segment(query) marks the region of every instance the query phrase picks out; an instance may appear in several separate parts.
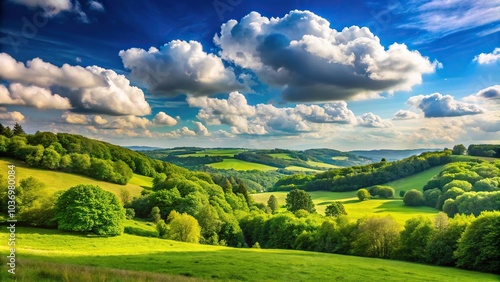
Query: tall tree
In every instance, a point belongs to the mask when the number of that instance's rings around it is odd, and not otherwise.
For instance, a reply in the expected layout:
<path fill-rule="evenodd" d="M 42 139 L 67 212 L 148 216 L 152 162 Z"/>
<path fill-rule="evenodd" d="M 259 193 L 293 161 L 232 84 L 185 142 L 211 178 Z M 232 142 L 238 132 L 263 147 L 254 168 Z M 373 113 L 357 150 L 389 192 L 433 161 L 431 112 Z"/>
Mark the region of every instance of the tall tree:
<path fill-rule="evenodd" d="M 303 190 L 296 189 L 291 191 L 287 194 L 286 201 L 286 206 L 289 211 L 294 212 L 299 211 L 297 210 L 303 209 L 311 213 L 315 213 L 315 209 L 314 204 L 311 198 L 310 194 Z"/>
<path fill-rule="evenodd" d="M 269 198 L 267 203 L 269 208 L 271 209 L 272 213 L 274 213 L 278 210 L 279 206 L 279 204 L 277 198 L 273 195 L 272 194 Z"/>
<path fill-rule="evenodd" d="M 13 134 L 16 135 L 24 135 L 26 134 L 21 125 L 16 122 L 13 128 Z"/>
<path fill-rule="evenodd" d="M 347 213 L 342 203 L 338 201 L 334 201 L 334 202 L 326 207 L 325 214 L 326 216 L 337 217 L 341 216 L 342 215 L 347 215 Z"/>
<path fill-rule="evenodd" d="M 9 138 L 12 138 L 10 137 L 14 136 L 14 134 L 10 127 L 8 126 L 6 127 L 5 127 L 3 131 L 3 135 Z"/>
<path fill-rule="evenodd" d="M 168 215 L 170 229 L 169 230 L 169 238 L 175 240 L 181 241 L 183 242 L 198 243 L 201 235 L 201 229 L 199 224 L 197 220 L 189 214 L 185 213 L 180 214 L 174 210 Z"/>
<path fill-rule="evenodd" d="M 462 144 L 458 144 L 460 145 L 456 145 L 453 147 L 452 154 L 455 155 L 464 155 L 466 151 L 466 149 L 464 145 Z"/>

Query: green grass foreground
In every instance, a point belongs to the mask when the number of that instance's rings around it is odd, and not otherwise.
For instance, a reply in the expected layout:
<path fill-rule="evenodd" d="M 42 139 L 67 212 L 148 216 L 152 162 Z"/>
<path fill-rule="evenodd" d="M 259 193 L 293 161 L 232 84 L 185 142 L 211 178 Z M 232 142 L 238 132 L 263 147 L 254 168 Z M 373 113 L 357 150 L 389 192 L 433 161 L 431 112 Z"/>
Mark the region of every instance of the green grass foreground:
<path fill-rule="evenodd" d="M 155 238 L 139 237 L 125 234 L 117 237 L 101 237 L 80 235 L 53 230 L 33 228 L 18 228 L 16 233 L 18 266 L 16 271 L 20 277 L 26 273 L 36 278 L 28 281 L 130 281 L 133 280 L 119 280 L 120 275 L 140 275 L 134 281 L 190 281 L 177 276 L 165 276 L 163 280 L 161 275 L 178 275 L 203 279 L 259 281 L 498 281 L 500 276 L 496 275 L 455 269 L 388 260 L 299 251 L 268 249 L 241 249 L 185 243 Z M 8 276 L 5 256 L 2 256 L 2 282 Z M 1 240 L 7 242 L 7 229 L 1 228 Z M 7 247 L 4 243 L 0 248 L 4 255 L 7 251 Z M 159 275 L 157 280 L 148 280 L 150 276 Z M 75 275 L 68 280 L 63 277 Z M 31 265 L 40 265 L 32 269 Z M 53 280 L 42 280 L 46 278 L 53 278 Z"/>

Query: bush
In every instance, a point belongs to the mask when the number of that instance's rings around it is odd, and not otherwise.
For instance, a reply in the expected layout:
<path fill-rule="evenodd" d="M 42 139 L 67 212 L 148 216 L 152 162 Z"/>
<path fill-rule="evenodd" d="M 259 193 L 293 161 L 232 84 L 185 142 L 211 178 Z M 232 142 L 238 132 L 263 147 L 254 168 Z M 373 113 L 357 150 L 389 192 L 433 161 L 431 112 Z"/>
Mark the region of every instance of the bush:
<path fill-rule="evenodd" d="M 342 203 L 338 201 L 336 201 L 326 207 L 325 214 L 326 216 L 337 217 L 341 216 L 342 215 L 347 215 L 347 213 Z"/>
<path fill-rule="evenodd" d="M 63 192 L 58 199 L 56 205 L 56 218 L 58 222 L 58 228 L 62 230 L 85 232 L 91 232 L 98 235 L 119 235 L 124 232 L 123 221 L 125 218 L 125 211 L 117 197 L 113 193 L 105 191 L 98 186 L 90 185 L 78 185 Z"/>
<path fill-rule="evenodd" d="M 425 205 L 430 207 L 435 208 L 437 204 L 439 197 L 440 195 L 441 197 L 441 191 L 439 188 L 435 188 L 433 189 L 432 189 L 424 191 L 423 196 L 424 194 L 424 199 Z"/>
<path fill-rule="evenodd" d="M 412 189 L 405 193 L 403 200 L 404 204 L 408 206 L 422 206 L 424 203 L 424 198 L 422 192 L 419 191 L 415 189 Z"/>
<path fill-rule="evenodd" d="M 168 227 L 164 220 L 159 220 L 156 224 L 157 231 L 160 238 L 167 238 L 169 229 L 168 228 Z"/>
<path fill-rule="evenodd" d="M 361 201 L 367 200 L 371 198 L 371 196 L 370 192 L 366 189 L 363 188 L 358 190 L 357 195 L 358 199 Z"/>
<path fill-rule="evenodd" d="M 303 209 L 311 213 L 315 212 L 314 204 L 311 198 L 310 194 L 303 190 L 296 189 L 289 192 L 286 197 L 286 206 L 289 211 L 294 212 Z"/>
<path fill-rule="evenodd" d="M 128 208 L 125 210 L 126 218 L 127 219 L 133 219 L 135 216 L 135 212 L 133 208 Z"/>
<path fill-rule="evenodd" d="M 179 241 L 186 242 L 195 243 L 199 243 L 201 235 L 201 228 L 195 218 L 185 213 L 180 214 L 174 210 L 168 216 L 169 223 L 168 238 Z"/>
<path fill-rule="evenodd" d="M 406 192 L 405 190 L 401 190 L 399 191 L 399 195 L 402 199 L 403 198 Z"/>
<path fill-rule="evenodd" d="M 372 196 L 379 196 L 379 198 L 394 198 L 395 194 L 395 190 L 392 187 L 388 186 L 381 185 L 378 185 L 371 187 L 369 191 Z"/>
<path fill-rule="evenodd" d="M 444 202 L 443 207 L 443 212 L 445 212 L 450 218 L 453 217 L 454 217 L 454 215 L 458 213 L 458 209 L 454 199 L 448 199 Z"/>
<path fill-rule="evenodd" d="M 127 234 L 145 237 L 158 237 L 159 235 L 157 231 L 147 230 L 141 228 L 130 226 L 126 226 L 124 229 L 124 233 Z"/>

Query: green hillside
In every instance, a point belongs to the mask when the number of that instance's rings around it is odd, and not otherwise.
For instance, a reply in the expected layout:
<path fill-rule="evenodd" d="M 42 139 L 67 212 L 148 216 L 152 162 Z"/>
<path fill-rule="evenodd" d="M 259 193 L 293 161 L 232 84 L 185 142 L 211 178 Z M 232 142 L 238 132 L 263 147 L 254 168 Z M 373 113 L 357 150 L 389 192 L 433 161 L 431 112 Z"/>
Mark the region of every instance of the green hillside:
<path fill-rule="evenodd" d="M 140 237 L 126 234 L 115 237 L 94 237 L 65 233 L 61 231 L 22 227 L 17 229 L 17 256 L 20 262 L 29 260 L 32 265 L 40 262 L 40 267 L 22 269 L 22 263 L 17 269 L 19 273 L 29 272 L 38 281 L 50 281 L 46 278 L 56 278 L 52 280 L 65 281 L 64 276 L 57 273 L 66 273 L 68 277 L 82 278 L 81 266 L 98 267 L 99 281 L 112 281 L 112 278 L 104 278 L 106 274 L 115 275 L 122 272 L 107 272 L 106 269 L 117 269 L 129 271 L 131 275 L 140 275 L 135 271 L 140 271 L 144 277 L 154 277 L 154 273 L 158 273 L 157 279 L 166 278 L 172 281 L 185 281 L 180 277 L 176 280 L 176 276 L 162 276 L 168 274 L 213 280 L 280 281 L 449 281 L 498 281 L 498 275 L 389 260 L 367 258 L 310 252 L 272 249 L 242 249 L 185 243 L 161 239 Z M 7 241 L 7 230 L 2 227 L 1 236 L 2 240 Z M 56 263 L 57 268 L 43 269 L 43 265 Z M 3 270 L 0 275 L 3 282 L 9 274 Z M 0 248 L 1 253 L 7 252 L 7 247 L 4 243 Z M 146 281 L 131 276 L 128 281 Z M 2 263 L 5 264 L 6 258 L 2 255 Z"/>
<path fill-rule="evenodd" d="M 49 192 L 54 192 L 67 189 L 80 184 L 88 184 L 97 185 L 104 189 L 113 193 L 119 196 L 122 189 L 126 189 L 130 192 L 131 196 L 139 196 L 143 187 L 152 187 L 152 178 L 140 175 L 134 174 L 127 185 L 121 185 L 98 180 L 84 176 L 63 172 L 29 167 L 22 161 L 2 157 L 0 160 L 0 166 L 5 167 L 9 164 L 13 164 L 16 165 L 16 177 L 17 181 L 27 178 L 31 176 L 45 183 Z"/>
<path fill-rule="evenodd" d="M 251 170 L 272 171 L 277 170 L 277 168 L 275 167 L 270 166 L 262 164 L 250 162 L 245 161 L 236 159 L 225 159 L 221 162 L 209 164 L 207 166 L 218 169 L 225 169 L 246 170 Z"/>

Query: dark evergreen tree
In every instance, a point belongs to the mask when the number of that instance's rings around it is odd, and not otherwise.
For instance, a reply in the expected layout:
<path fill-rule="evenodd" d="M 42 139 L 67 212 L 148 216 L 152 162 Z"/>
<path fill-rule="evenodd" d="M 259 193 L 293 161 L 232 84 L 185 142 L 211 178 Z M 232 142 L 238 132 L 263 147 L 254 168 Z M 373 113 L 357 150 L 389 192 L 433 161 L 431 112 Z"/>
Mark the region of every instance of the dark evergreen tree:
<path fill-rule="evenodd" d="M 24 135 L 26 134 L 21 125 L 16 122 L 13 128 L 13 134 L 16 135 Z"/>

